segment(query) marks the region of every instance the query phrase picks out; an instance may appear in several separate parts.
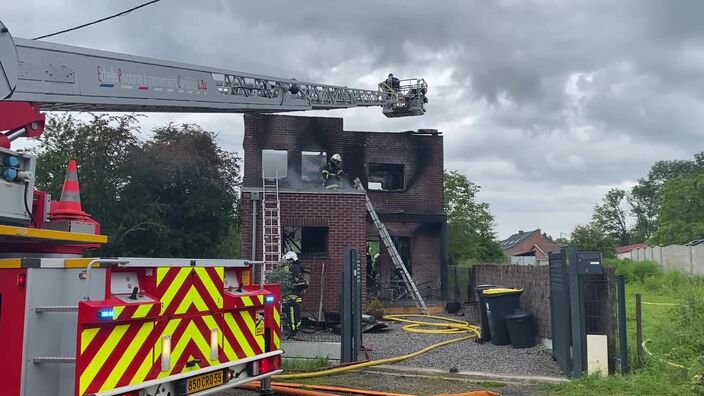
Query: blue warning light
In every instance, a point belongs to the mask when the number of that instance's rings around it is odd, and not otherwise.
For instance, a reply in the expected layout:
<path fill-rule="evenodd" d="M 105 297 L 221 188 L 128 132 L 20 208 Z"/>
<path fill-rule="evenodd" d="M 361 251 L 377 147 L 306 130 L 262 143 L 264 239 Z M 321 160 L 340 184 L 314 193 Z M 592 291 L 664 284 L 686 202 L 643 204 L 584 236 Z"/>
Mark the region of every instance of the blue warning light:
<path fill-rule="evenodd" d="M 105 320 L 107 319 L 111 320 L 115 317 L 115 312 L 114 308 L 109 308 L 107 309 L 102 309 L 98 311 L 98 318 L 101 319 Z"/>

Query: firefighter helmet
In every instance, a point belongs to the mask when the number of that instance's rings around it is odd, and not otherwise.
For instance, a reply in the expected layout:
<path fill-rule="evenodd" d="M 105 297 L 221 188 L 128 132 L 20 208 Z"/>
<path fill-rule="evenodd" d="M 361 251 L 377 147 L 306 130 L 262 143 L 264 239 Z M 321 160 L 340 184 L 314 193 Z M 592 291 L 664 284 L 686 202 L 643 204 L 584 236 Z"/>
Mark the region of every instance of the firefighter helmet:
<path fill-rule="evenodd" d="M 341 155 L 336 153 L 331 158 L 331 162 L 337 165 L 339 165 L 342 163 L 342 159 Z"/>
<path fill-rule="evenodd" d="M 289 262 L 294 262 L 298 261 L 298 257 L 296 253 L 292 251 L 288 251 L 290 252 L 285 253 L 283 257 L 283 259 Z"/>

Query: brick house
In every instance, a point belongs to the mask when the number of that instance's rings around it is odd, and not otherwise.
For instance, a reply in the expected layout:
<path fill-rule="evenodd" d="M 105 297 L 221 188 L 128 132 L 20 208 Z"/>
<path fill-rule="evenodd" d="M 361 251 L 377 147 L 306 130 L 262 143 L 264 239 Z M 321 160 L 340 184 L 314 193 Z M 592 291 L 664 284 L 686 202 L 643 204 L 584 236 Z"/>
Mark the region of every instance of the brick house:
<path fill-rule="evenodd" d="M 511 264 L 538 264 L 547 263 L 549 252 L 560 252 L 560 246 L 551 240 L 545 233 L 541 233 L 540 228 L 532 231 L 519 231 L 515 234 L 500 242 L 500 246 L 511 259 Z"/>
<path fill-rule="evenodd" d="M 344 171 L 350 178 L 359 177 L 381 219 L 385 224 L 420 289 L 427 294 L 440 295 L 444 282 L 447 252 L 445 239 L 446 219 L 443 207 L 443 142 L 441 134 L 434 130 L 396 133 L 344 131 L 342 118 L 245 114 L 244 119 L 244 171 L 241 206 L 241 237 L 243 257 L 261 260 L 261 204 L 257 205 L 256 235 L 253 241 L 252 224 L 253 193 L 262 191 L 262 175 L 279 177 L 283 250 L 296 250 L 304 266 L 311 269 L 310 285 L 304 297 L 304 307 L 316 313 L 321 296 L 321 271 L 324 262 L 323 308 L 329 311 L 339 311 L 340 274 L 343 268 L 343 252 L 346 247 L 357 248 L 363 256 L 362 268 L 366 268 L 364 254 L 368 244 L 378 243 L 378 234 L 367 214 L 364 194 L 354 189 L 350 180 L 337 190 L 324 190 L 319 169 L 333 153 L 342 154 Z M 391 277 L 391 262 L 386 250 L 382 247 L 377 268 L 382 281 Z"/>

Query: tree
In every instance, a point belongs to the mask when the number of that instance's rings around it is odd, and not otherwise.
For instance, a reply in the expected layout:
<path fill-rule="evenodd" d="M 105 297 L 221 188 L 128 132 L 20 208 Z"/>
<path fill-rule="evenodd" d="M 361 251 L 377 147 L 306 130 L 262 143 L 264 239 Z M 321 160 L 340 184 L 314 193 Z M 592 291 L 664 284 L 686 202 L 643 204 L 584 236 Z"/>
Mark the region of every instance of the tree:
<path fill-rule="evenodd" d="M 568 238 L 562 237 L 560 237 L 556 239 L 555 238 L 554 242 L 559 245 L 562 246 L 569 245 L 570 242 Z"/>
<path fill-rule="evenodd" d="M 232 243 L 239 239 L 237 235 L 239 169 L 237 155 L 221 150 L 214 141 L 215 135 L 195 125 L 184 124 L 180 126 L 170 125 L 155 129 L 155 137 L 134 151 L 131 160 L 132 177 L 129 184 L 125 189 L 125 196 L 129 198 L 128 204 L 136 210 L 130 211 L 131 217 L 125 217 L 132 228 L 117 241 L 121 251 L 131 251 L 134 255 L 198 257 L 216 257 L 221 255 L 222 242 L 232 239 Z"/>
<path fill-rule="evenodd" d="M 92 119 L 85 122 L 68 115 L 48 117 L 44 133 L 39 139 L 40 145 L 35 152 L 38 156 L 37 188 L 49 192 L 54 200 L 59 200 L 66 172 L 68 159 L 76 159 L 79 167 L 82 206 L 84 210 L 100 222 L 104 232 L 109 232 L 113 237 L 118 231 L 122 210 L 120 199 L 129 180 L 129 162 L 132 151 L 140 144 L 138 138 L 137 117 L 132 115 L 120 116 L 91 115 Z"/>
<path fill-rule="evenodd" d="M 476 195 L 480 189 L 479 186 L 469 181 L 467 177 L 456 171 L 445 171 L 444 178 L 445 210 L 447 215 L 448 230 L 449 260 L 451 264 L 456 265 L 462 262 L 480 261 L 489 262 L 503 260 L 504 254 L 495 237 L 493 218 L 488 203 L 476 202 Z"/>
<path fill-rule="evenodd" d="M 593 220 L 594 224 L 600 229 L 605 231 L 617 243 L 621 246 L 629 245 L 631 237 L 626 221 L 627 213 L 623 206 L 626 196 L 626 191 L 617 188 L 613 188 L 606 193 L 601 205 L 597 204 L 594 209 Z"/>
<path fill-rule="evenodd" d="M 576 245 L 579 250 L 587 251 L 592 250 L 600 251 L 605 258 L 611 258 L 615 257 L 615 252 L 613 239 L 602 229 L 599 226 L 592 222 L 584 225 L 577 225 L 571 234 L 571 243 Z"/>
<path fill-rule="evenodd" d="M 60 193 L 68 159 L 74 158 L 78 160 L 82 203 L 85 210 L 101 223 L 103 233 L 110 236 L 110 242 L 92 254 L 105 256 L 220 257 L 236 257 L 239 253 L 238 187 L 240 176 L 237 155 L 220 149 L 215 142 L 215 135 L 194 125 L 170 125 L 155 129 L 152 139 L 141 141 L 136 137 L 139 130 L 136 116 L 119 116 L 93 115 L 91 120 L 84 122 L 68 116 L 48 118 L 46 131 L 37 150 L 38 158 L 38 187 L 50 191 L 56 200 Z"/>
<path fill-rule="evenodd" d="M 632 231 L 633 241 L 642 242 L 652 237 L 659 228 L 657 217 L 660 206 L 660 190 L 662 186 L 672 179 L 704 173 L 704 151 L 694 155 L 694 160 L 680 160 L 658 161 L 654 163 L 649 172 L 647 178 L 641 178 L 638 183 L 631 191 L 628 201 L 631 206 L 631 212 L 635 217 L 635 225 Z"/>
<path fill-rule="evenodd" d="M 704 173 L 687 176 L 677 177 L 668 181 L 661 187 L 660 196 L 660 208 L 658 214 L 658 230 L 651 239 L 652 243 L 665 245 L 670 244 L 683 244 L 698 239 L 704 239 Z"/>
<path fill-rule="evenodd" d="M 642 242 L 652 237 L 657 229 L 657 220 L 658 204 L 657 199 L 658 187 L 652 180 L 641 178 L 638 184 L 633 187 L 627 199 L 631 209 L 631 213 L 635 218 L 635 224 L 631 232 L 632 242 Z"/>

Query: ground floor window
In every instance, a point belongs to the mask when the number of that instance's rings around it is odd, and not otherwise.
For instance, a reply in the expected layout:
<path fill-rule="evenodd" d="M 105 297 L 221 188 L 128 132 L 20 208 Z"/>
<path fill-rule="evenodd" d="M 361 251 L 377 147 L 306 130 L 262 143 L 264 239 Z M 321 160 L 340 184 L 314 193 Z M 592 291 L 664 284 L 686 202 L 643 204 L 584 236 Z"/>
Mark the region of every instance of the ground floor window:
<path fill-rule="evenodd" d="M 328 227 L 283 227 L 283 252 L 292 251 L 302 255 L 323 256 L 327 256 L 328 240 Z"/>
<path fill-rule="evenodd" d="M 403 261 L 408 272 L 412 275 L 411 249 L 411 238 L 404 236 L 391 236 L 392 240 L 398 252 L 400 257 Z"/>

